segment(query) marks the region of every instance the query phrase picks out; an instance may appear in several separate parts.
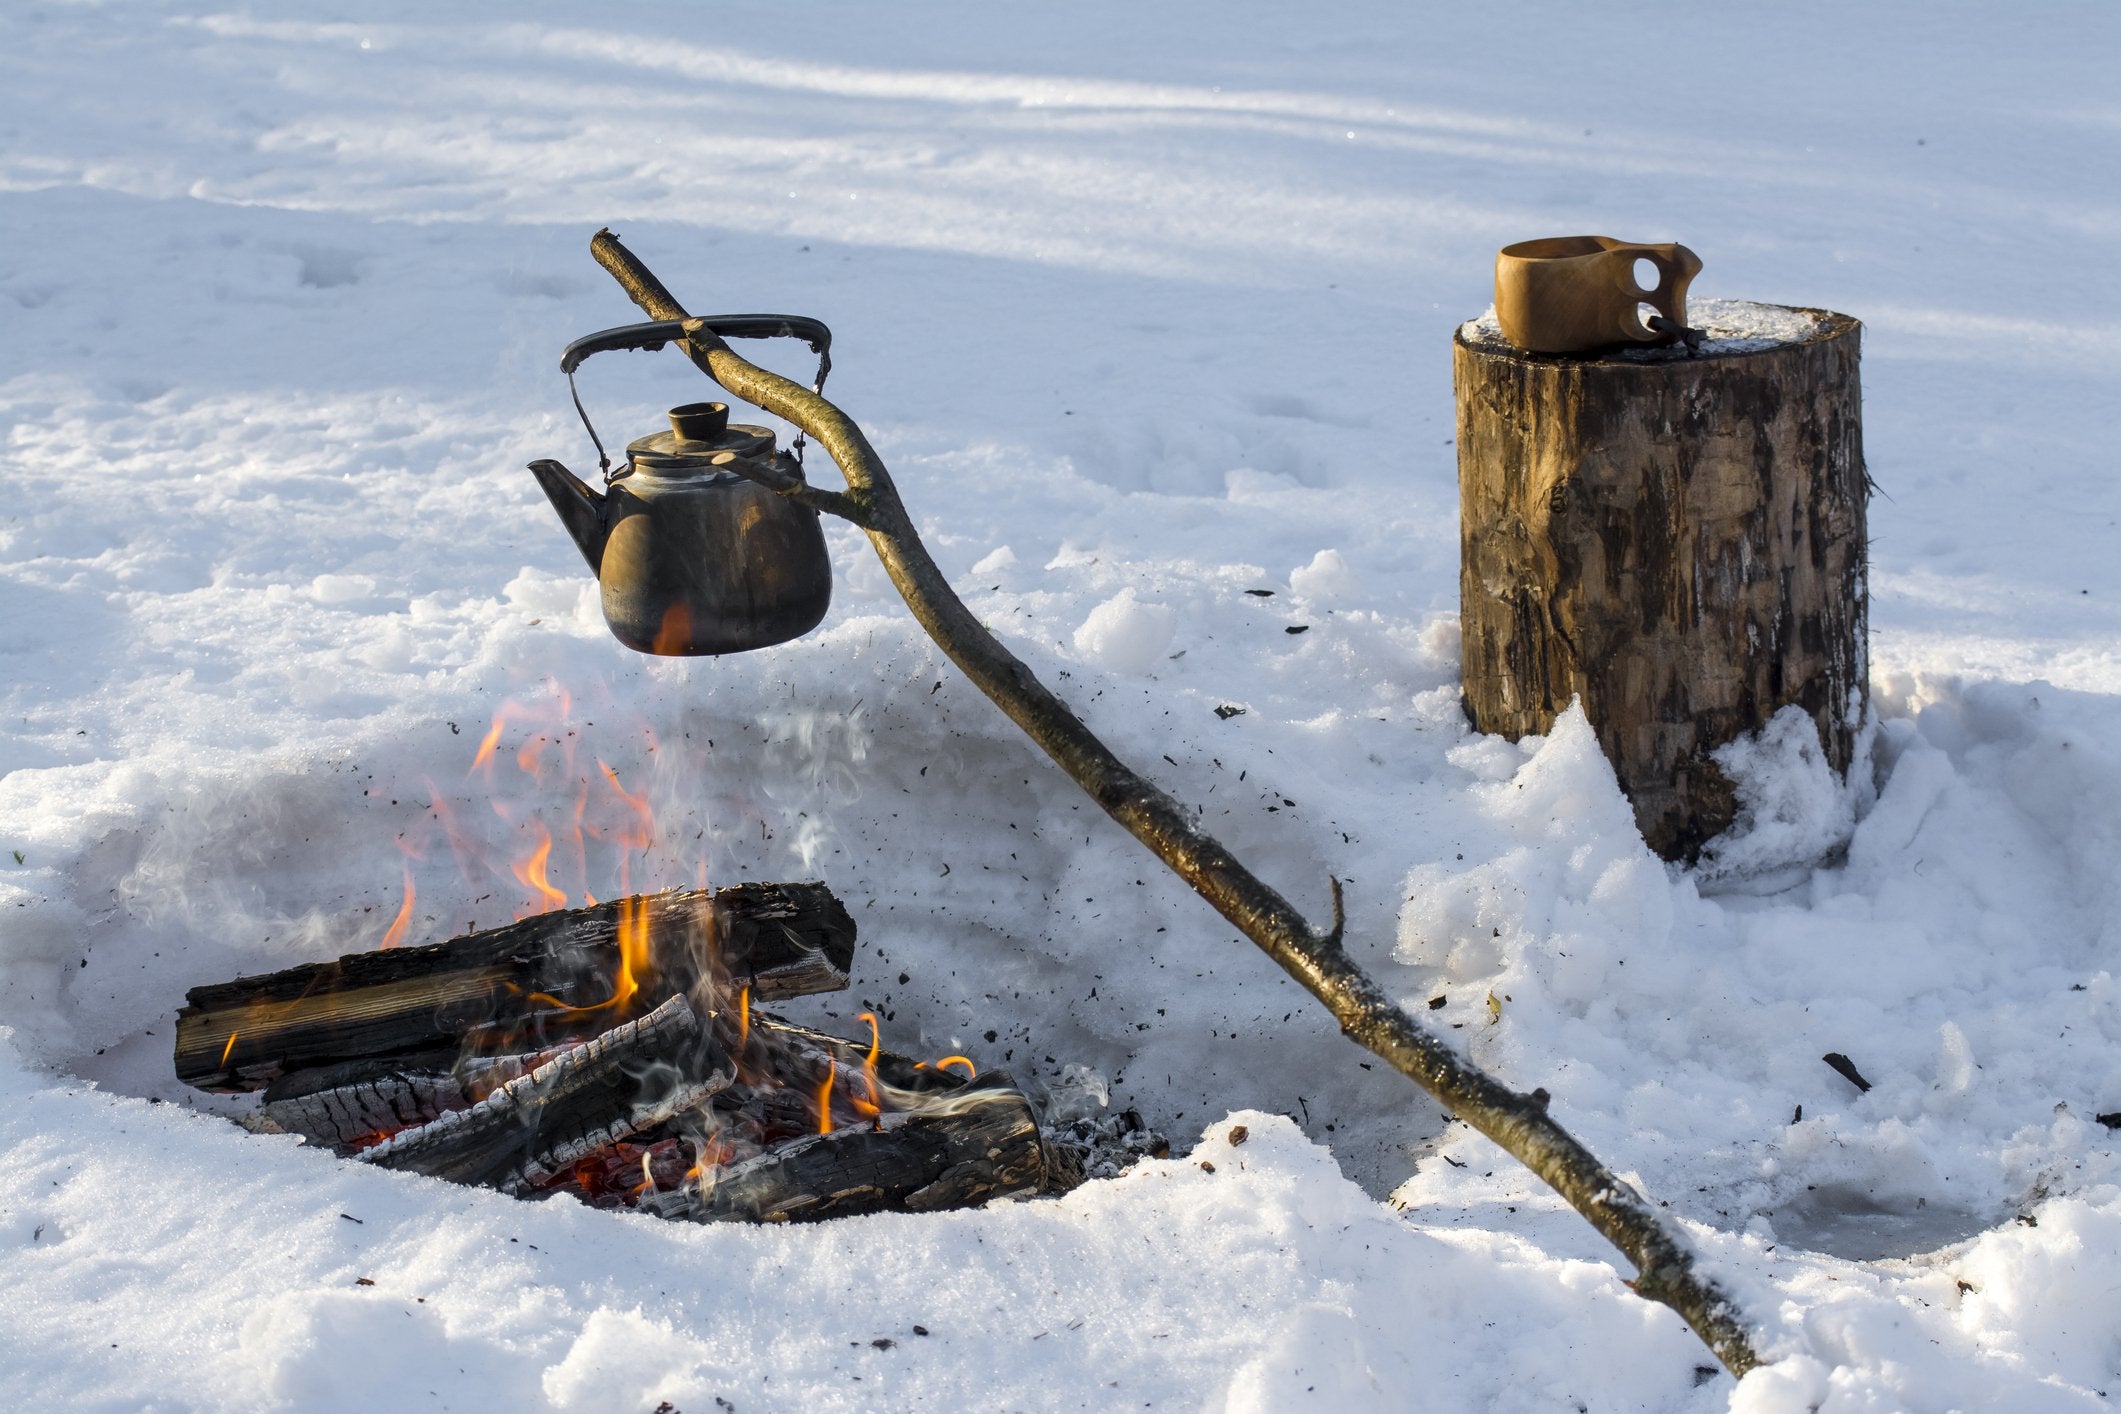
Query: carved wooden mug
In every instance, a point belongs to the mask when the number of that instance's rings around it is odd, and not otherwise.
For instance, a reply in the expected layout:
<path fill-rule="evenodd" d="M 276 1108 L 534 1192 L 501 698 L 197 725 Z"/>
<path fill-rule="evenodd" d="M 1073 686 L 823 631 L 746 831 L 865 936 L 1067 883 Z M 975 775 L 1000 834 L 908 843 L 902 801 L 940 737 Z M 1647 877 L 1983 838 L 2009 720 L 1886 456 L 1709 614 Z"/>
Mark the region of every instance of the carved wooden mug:
<path fill-rule="evenodd" d="M 1503 247 L 1497 255 L 1495 274 L 1495 308 L 1504 337 L 1524 350 L 1541 353 L 1573 353 L 1626 343 L 1661 344 L 1677 340 L 1686 322 L 1685 294 L 1692 279 L 1702 269 L 1702 261 L 1684 245 L 1629 243 L 1602 236 L 1577 236 L 1532 240 Z M 1648 261 L 1659 272 L 1655 284 L 1645 287 L 1636 278 L 1637 261 Z M 1670 323 L 1665 329 L 1650 328 L 1644 305 Z"/>

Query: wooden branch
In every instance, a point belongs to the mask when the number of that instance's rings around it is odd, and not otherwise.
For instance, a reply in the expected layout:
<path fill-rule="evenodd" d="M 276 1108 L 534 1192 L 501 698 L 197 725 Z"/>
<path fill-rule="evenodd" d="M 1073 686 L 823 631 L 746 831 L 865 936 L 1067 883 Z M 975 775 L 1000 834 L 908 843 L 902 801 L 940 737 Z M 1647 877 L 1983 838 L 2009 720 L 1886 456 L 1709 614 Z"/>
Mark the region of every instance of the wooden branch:
<path fill-rule="evenodd" d="M 735 1070 L 685 996 L 677 994 L 642 1019 L 611 1028 L 493 1091 L 475 1104 L 398 1133 L 355 1155 L 360 1161 L 518 1193 L 543 1186 L 584 1157 L 703 1103 L 731 1082 Z"/>
<path fill-rule="evenodd" d="M 859 524 L 916 620 L 976 686 L 1106 811 L 1331 1011 L 1346 1032 L 1531 1169 L 1636 1266 L 1635 1292 L 1676 1310 L 1730 1371 L 1740 1376 L 1758 1363 L 1741 1312 L 1720 1285 L 1699 1269 L 1689 1245 L 1643 1195 L 1620 1179 L 1548 1115 L 1545 1092 L 1516 1093 L 1408 1014 L 1345 953 L 1338 929 L 1316 932 L 1293 906 L 1247 870 L 1174 799 L 1128 768 L 967 609 L 927 553 L 883 463 L 856 424 L 821 395 L 746 361 L 703 326 L 680 346 L 708 377 L 735 396 L 782 417 L 825 447 L 843 473 Z M 606 229 L 591 240 L 592 255 L 651 318 L 681 320 L 689 316 L 655 277 Z"/>
<path fill-rule="evenodd" d="M 466 1039 L 528 1019 L 527 1034 L 512 1045 L 496 1035 L 489 1049 L 534 1050 L 569 1033 L 564 1007 L 592 1007 L 614 995 L 619 961 L 619 899 L 583 909 L 554 911 L 436 945 L 358 954 L 262 976 L 191 989 L 176 1025 L 176 1077 L 200 1089 L 253 1091 L 283 1074 L 359 1058 L 387 1071 L 394 1060 L 442 1050 L 452 1059 Z M 626 1015 L 637 1014 L 699 980 L 703 959 L 719 981 L 752 988 L 756 1000 L 775 1000 L 846 987 L 856 934 L 852 918 L 824 885 L 752 883 L 714 891 L 680 890 L 644 897 L 652 965 Z M 539 996 L 565 1005 L 539 1008 Z"/>
<path fill-rule="evenodd" d="M 712 1172 L 704 1181 L 672 1192 L 645 1195 L 638 1206 L 658 1216 L 696 1221 L 811 1221 L 887 1210 L 921 1212 L 976 1205 L 997 1197 L 1043 1191 L 1053 1175 L 1029 1102 L 1002 1077 L 988 1077 L 923 1111 L 886 1114 L 877 1127 L 850 1127 L 781 1143 L 761 1154 Z"/>

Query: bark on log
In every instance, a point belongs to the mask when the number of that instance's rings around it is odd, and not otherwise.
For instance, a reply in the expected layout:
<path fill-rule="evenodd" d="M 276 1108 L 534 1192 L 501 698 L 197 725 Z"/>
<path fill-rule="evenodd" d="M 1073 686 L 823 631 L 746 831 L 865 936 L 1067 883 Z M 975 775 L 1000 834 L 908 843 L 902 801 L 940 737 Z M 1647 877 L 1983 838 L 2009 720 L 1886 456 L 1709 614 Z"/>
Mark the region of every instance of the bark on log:
<path fill-rule="evenodd" d="M 357 954 L 261 976 L 191 989 L 176 1024 L 176 1077 L 197 1088 L 233 1092 L 259 1089 L 283 1074 L 356 1059 L 373 1063 L 372 1076 L 433 1051 L 454 1058 L 468 1036 L 535 1015 L 529 999 L 544 995 L 572 1007 L 591 1007 L 612 996 L 620 959 L 617 935 L 621 899 L 588 908 L 556 911 L 432 946 Z M 735 986 L 750 985 L 756 1000 L 775 1000 L 846 987 L 856 925 L 825 885 L 755 883 L 715 891 L 681 890 L 645 897 L 652 966 L 628 1014 L 638 1014 L 698 981 L 704 956 Z M 535 1050 L 564 1033 L 568 1018 L 551 1008 L 546 1035 L 534 1024 L 507 1050 Z"/>
<path fill-rule="evenodd" d="M 887 1210 L 918 1212 L 973 1206 L 997 1197 L 1041 1192 L 1054 1177 L 1035 1117 L 1026 1099 L 998 1074 L 964 1089 L 929 1110 L 885 1115 L 879 1127 L 846 1128 L 785 1142 L 764 1153 L 714 1172 L 710 1181 L 673 1192 L 646 1195 L 638 1206 L 658 1216 L 696 1221 L 811 1221 Z"/>
<path fill-rule="evenodd" d="M 1844 315 L 1811 309 L 1812 334 L 1766 348 L 1710 342 L 1698 359 L 1681 350 L 1621 352 L 1589 358 L 1530 355 L 1466 325 L 1454 341 L 1462 537 L 1462 619 L 1465 702 L 1476 728 L 1513 738 L 1544 732 L 1578 695 L 1651 846 L 1665 857 L 1691 859 L 1733 820 L 1734 791 L 1709 754 L 1794 703 L 1811 715 L 1832 768 L 1846 772 L 1867 698 L 1865 481 L 1858 391 L 1859 323 Z"/>
<path fill-rule="evenodd" d="M 680 994 L 639 1020 L 612 1028 L 499 1088 L 474 1105 L 398 1133 L 356 1155 L 363 1162 L 519 1193 L 546 1185 L 581 1159 L 706 1102 L 733 1079 L 734 1067 L 713 1039 L 711 1027 Z"/>

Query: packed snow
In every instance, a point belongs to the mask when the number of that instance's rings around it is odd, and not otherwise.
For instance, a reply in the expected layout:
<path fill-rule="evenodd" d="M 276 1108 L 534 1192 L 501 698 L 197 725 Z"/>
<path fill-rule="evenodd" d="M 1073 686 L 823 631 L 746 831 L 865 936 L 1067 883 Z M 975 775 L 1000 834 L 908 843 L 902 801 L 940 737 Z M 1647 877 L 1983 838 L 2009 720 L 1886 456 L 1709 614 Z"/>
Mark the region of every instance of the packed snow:
<path fill-rule="evenodd" d="M 16 4 L 0 14 L 0 662 L 0 1397 L 9 1407 L 123 1409 L 839 1409 L 2094 1410 L 2120 1396 L 2121 1018 L 2121 482 L 2116 466 L 2121 18 L 2105 7 L 1462 7 L 823 5 L 197 8 L 142 2 Z M 875 1009 L 891 1047 L 1007 1070 L 1062 1114 L 1134 1107 L 1174 1150 L 1060 1199 L 789 1228 L 692 1227 L 380 1172 L 232 1124 L 249 1102 L 190 1093 L 170 1073 L 171 1020 L 188 987 L 379 945 L 411 886 L 410 943 L 506 921 L 536 901 L 508 868 L 537 822 L 572 804 L 510 755 L 546 734 L 654 800 L 660 843 L 643 858 L 590 847 L 554 875 L 571 899 L 663 884 L 824 878 L 861 924 L 854 989 L 787 1008 L 827 1029 Z M 1521 743 L 1471 734 L 1458 707 L 1458 541 L 1449 341 L 1486 304 L 1498 245 L 1581 232 L 1684 242 L 1704 258 L 1689 315 L 1725 339 L 1801 337 L 1762 306 L 1832 308 L 1864 320 L 1874 724 L 1847 783 L 1788 715 L 1725 752 L 1742 819 L 1692 870 L 1651 856 L 1580 711 Z M 523 463 L 595 464 L 555 364 L 570 338 L 639 317 L 585 249 L 608 223 L 694 308 L 814 314 L 836 331 L 830 395 L 863 424 L 965 600 L 1116 749 L 1318 919 L 1343 880 L 1352 950 L 1407 1005 L 1563 1122 L 1667 1210 L 1755 1321 L 1769 1364 L 1737 1383 L 1559 1199 L 1367 1054 L 1049 765 L 922 636 L 856 532 L 834 525 L 835 607 L 811 637 L 730 660 L 646 660 L 609 639 L 589 576 Z M 607 442 L 643 435 L 703 384 L 670 352 L 605 355 L 579 381 Z M 505 751 L 472 767 L 498 713 Z M 807 378 L 792 344 L 760 357 Z"/>

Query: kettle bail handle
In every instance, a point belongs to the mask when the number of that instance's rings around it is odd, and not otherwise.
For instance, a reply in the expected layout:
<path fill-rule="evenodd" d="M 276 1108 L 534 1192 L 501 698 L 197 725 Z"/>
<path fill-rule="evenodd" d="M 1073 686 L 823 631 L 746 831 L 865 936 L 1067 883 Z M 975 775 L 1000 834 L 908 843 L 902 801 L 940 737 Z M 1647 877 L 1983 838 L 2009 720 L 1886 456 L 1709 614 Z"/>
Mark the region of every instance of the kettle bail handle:
<path fill-rule="evenodd" d="M 643 322 L 599 331 L 572 341 L 562 353 L 561 367 L 568 380 L 573 404 L 598 453 L 599 467 L 608 486 L 612 478 L 610 459 L 580 399 L 574 375 L 580 364 L 595 353 L 623 349 L 658 350 L 668 343 L 682 340 L 692 319 Z M 696 320 L 720 337 L 762 339 L 786 336 L 803 340 L 819 357 L 819 364 L 812 390 L 820 393 L 830 369 L 831 330 L 821 321 L 804 316 L 765 314 L 709 315 Z M 805 435 L 799 428 L 790 449 L 800 466 L 805 445 Z"/>

